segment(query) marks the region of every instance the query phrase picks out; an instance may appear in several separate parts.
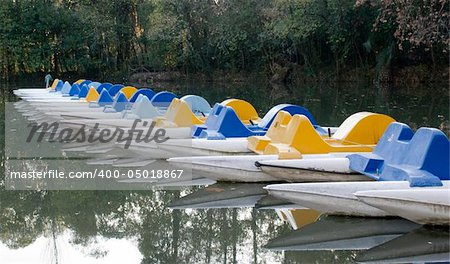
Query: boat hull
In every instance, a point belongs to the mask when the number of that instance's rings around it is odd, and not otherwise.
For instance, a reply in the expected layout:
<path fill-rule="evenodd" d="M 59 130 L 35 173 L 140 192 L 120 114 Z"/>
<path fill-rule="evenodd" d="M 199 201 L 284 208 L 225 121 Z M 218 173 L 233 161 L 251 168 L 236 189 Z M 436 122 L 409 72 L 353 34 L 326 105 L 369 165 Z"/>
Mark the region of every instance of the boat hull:
<path fill-rule="evenodd" d="M 362 191 L 355 194 L 362 202 L 407 219 L 420 224 L 429 225 L 450 225 L 450 186 L 445 189 L 428 188 L 422 189 L 413 188 L 401 190 Z"/>
<path fill-rule="evenodd" d="M 356 216 L 373 217 L 396 216 L 396 214 L 383 210 L 365 203 L 357 198 L 354 194 L 359 191 L 370 190 L 384 190 L 409 189 L 409 182 L 404 181 L 378 182 L 344 182 L 322 183 L 311 183 L 289 184 L 270 185 L 266 187 L 269 193 L 276 197 L 288 200 L 288 201 L 332 215 L 345 215 Z M 444 181 L 444 189 L 450 186 L 449 181 Z"/>

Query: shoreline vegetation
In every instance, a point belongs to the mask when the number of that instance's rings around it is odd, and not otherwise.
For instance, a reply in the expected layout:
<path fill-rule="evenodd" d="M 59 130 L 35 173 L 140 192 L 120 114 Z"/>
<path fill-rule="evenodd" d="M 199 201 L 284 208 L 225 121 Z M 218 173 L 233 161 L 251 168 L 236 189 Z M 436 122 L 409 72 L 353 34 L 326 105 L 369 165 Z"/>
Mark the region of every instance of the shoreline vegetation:
<path fill-rule="evenodd" d="M 276 84 L 291 84 L 309 82 L 363 82 L 413 85 L 430 82 L 448 85 L 449 74 L 449 2 L 442 0 L 399 1 L 389 0 L 376 1 L 364 0 L 315 0 L 311 1 L 277 0 L 216 0 L 202 1 L 180 0 L 127 0 L 111 1 L 67 0 L 39 0 L 33 1 L 8 0 L 0 2 L 0 59 L 1 79 L 14 80 L 30 76 L 37 77 L 49 73 L 56 77 L 72 76 L 150 84 L 155 82 L 191 79 L 208 82 L 240 82 L 254 78 L 263 79 Z"/>

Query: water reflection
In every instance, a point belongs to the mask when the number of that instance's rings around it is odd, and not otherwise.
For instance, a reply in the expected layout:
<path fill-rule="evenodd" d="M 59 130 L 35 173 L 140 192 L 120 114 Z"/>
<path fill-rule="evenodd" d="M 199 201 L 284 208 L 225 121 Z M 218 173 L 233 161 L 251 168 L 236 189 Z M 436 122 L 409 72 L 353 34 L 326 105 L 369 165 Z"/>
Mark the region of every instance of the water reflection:
<path fill-rule="evenodd" d="M 211 186 L 213 191 L 205 193 L 201 188 L 195 187 L 178 191 L 84 191 L 31 191 L 25 192 L 0 190 L 0 259 L 13 255 L 24 257 L 29 262 L 39 262 L 43 250 L 47 250 L 49 259 L 41 263 L 55 263 L 57 259 L 68 255 L 69 246 L 76 249 L 81 256 L 90 257 L 99 262 L 111 257 L 114 262 L 120 261 L 120 256 L 126 256 L 129 263 L 219 263 L 351 263 L 355 261 L 378 262 L 448 261 L 448 230 L 423 228 L 410 232 L 416 225 L 400 219 L 339 219 L 323 216 L 316 222 L 318 216 L 308 210 L 296 207 L 283 201 L 270 198 L 259 188 L 233 186 Z M 259 82 L 222 85 L 218 84 L 176 83 L 164 84 L 169 89 L 174 88 L 178 94 L 200 94 L 211 102 L 221 101 L 229 96 L 248 100 L 253 103 L 260 113 L 264 113 L 275 104 L 288 102 L 303 105 L 312 112 L 320 124 L 332 126 L 339 124 L 352 113 L 367 110 L 390 114 L 396 119 L 413 127 L 426 126 L 439 127 L 448 132 L 448 116 L 449 102 L 448 87 L 438 87 L 428 86 L 393 89 L 384 87 L 375 88 L 368 84 L 328 84 L 304 85 L 296 87 L 272 86 Z M 214 207 L 217 209 L 197 210 L 190 209 L 176 210 L 168 209 L 169 205 L 187 208 L 202 203 L 211 203 L 202 207 Z M 4 102 L 16 100 L 11 92 L 2 93 L 1 107 L 3 115 Z M 3 157 L 4 134 L 0 132 L 0 142 Z M 0 187 L 5 185 L 1 176 Z M 36 251 L 26 251 L 34 246 Z M 4 121 L 0 122 L 3 131 Z"/>

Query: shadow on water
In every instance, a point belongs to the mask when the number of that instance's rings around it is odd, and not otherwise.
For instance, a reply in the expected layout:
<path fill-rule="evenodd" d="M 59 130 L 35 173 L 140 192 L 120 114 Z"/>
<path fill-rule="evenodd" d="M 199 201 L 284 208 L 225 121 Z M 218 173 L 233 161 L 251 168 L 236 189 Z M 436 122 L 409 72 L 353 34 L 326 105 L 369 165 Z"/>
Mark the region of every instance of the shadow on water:
<path fill-rule="evenodd" d="M 179 199 L 195 192 L 197 187 L 178 191 L 148 191 L 142 192 L 116 191 L 112 192 L 98 191 L 6 191 L 0 188 L 0 256 L 15 249 L 23 249 L 34 245 L 43 237 L 53 249 L 45 251 L 50 262 L 63 257 L 66 251 L 56 242 L 62 239 L 71 247 L 82 248 L 83 256 L 100 260 L 110 254 L 104 247 L 105 240 L 122 239 L 131 242 L 141 255 L 136 263 L 340 263 L 352 263 L 356 261 L 379 261 L 391 258 L 417 260 L 429 254 L 435 259 L 445 260 L 449 250 L 443 238 L 448 238 L 448 231 L 429 228 L 414 230 L 417 226 L 407 221 L 396 219 L 354 219 L 334 220 L 330 217 L 321 217 L 318 222 L 307 224 L 294 232 L 270 206 L 287 206 L 277 201 L 259 202 L 264 195 L 256 184 L 257 188 L 247 188 L 247 194 L 232 197 L 228 205 L 222 190 L 213 188 L 205 202 L 196 194 L 189 196 L 196 204 L 203 203 L 201 207 L 208 208 L 208 203 L 215 205 L 215 209 L 193 209 L 173 210 L 168 208 L 170 204 L 185 208 L 189 201 Z M 273 105 L 286 102 L 305 106 L 313 113 L 320 124 L 336 126 L 352 113 L 365 110 L 386 113 L 414 127 L 425 126 L 440 127 L 448 132 L 449 95 L 447 88 L 427 87 L 396 89 L 377 88 L 347 84 L 333 85 L 304 85 L 300 87 L 273 86 L 260 82 L 226 84 L 198 84 L 186 82 L 166 84 L 167 89 L 172 87 L 179 94 L 200 94 L 212 103 L 234 97 L 249 100 L 262 115 Z M 5 102 L 16 100 L 9 92 L 2 92 L 10 88 L 3 84 L 0 88 L 2 116 Z M 0 137 L 3 154 L 4 144 L 4 122 L 2 117 Z M 421 253 L 413 259 L 408 258 L 411 251 Z M 215 204 L 210 202 L 220 196 L 220 202 Z M 235 192 L 240 188 L 227 187 Z M 425 241 L 431 241 L 435 247 Z"/>

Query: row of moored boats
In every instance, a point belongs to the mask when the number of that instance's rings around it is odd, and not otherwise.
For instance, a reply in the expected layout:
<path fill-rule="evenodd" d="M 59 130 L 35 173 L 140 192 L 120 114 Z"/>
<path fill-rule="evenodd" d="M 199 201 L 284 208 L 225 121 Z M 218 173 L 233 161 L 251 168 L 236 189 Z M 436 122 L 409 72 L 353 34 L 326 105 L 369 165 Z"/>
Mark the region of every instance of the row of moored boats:
<path fill-rule="evenodd" d="M 20 89 L 13 92 L 23 100 L 16 103 L 16 109 L 31 121 L 39 123 L 56 121 L 61 125 L 58 129 L 75 128 L 91 129 L 95 126 L 102 128 L 131 128 L 137 119 L 143 120 L 137 126 L 143 129 L 144 121 L 153 122 L 157 128 L 164 128 L 168 140 L 164 142 L 132 142 L 128 146 L 123 142 L 94 143 L 82 142 L 69 142 L 64 145 L 64 152 L 88 153 L 99 157 L 87 161 L 91 164 L 136 167 L 146 166 L 157 160 L 165 160 L 178 168 L 192 169 L 195 176 L 217 181 L 236 182 L 276 182 L 264 187 L 270 195 L 331 215 L 346 215 L 370 217 L 400 216 L 421 224 L 448 225 L 450 220 L 449 140 L 443 132 L 435 128 L 423 127 L 414 132 L 407 124 L 401 123 L 386 115 L 377 113 L 361 112 L 350 115 L 339 127 L 324 127 L 317 123 L 313 115 L 305 107 L 289 104 L 276 105 L 261 118 L 251 103 L 238 99 L 227 99 L 212 106 L 208 101 L 198 95 L 187 95 L 180 97 L 169 91 L 156 92 L 150 89 L 84 80 L 79 80 L 72 84 L 56 79 L 51 86 L 45 89 Z"/>

